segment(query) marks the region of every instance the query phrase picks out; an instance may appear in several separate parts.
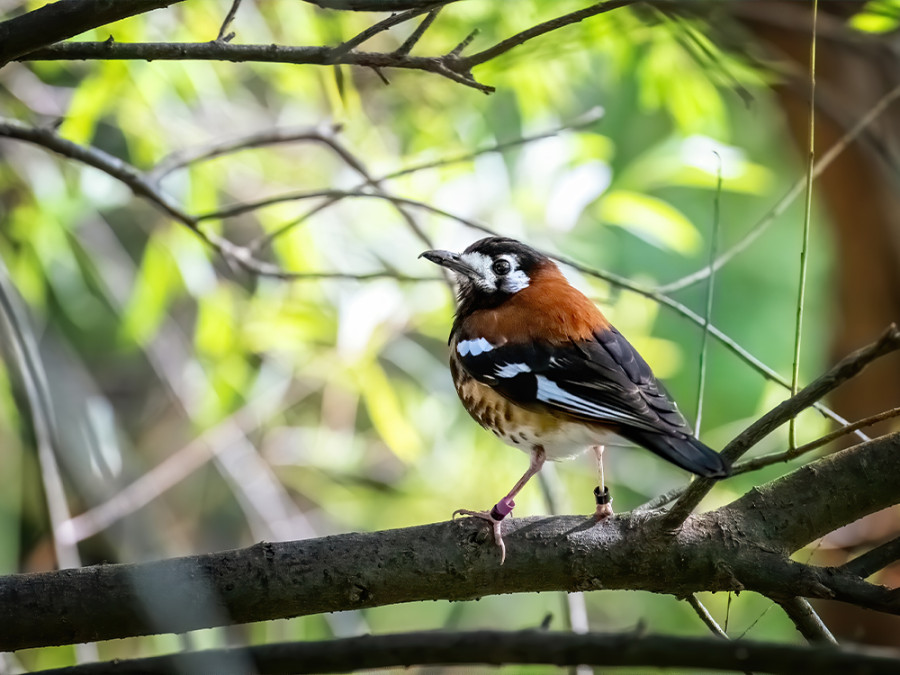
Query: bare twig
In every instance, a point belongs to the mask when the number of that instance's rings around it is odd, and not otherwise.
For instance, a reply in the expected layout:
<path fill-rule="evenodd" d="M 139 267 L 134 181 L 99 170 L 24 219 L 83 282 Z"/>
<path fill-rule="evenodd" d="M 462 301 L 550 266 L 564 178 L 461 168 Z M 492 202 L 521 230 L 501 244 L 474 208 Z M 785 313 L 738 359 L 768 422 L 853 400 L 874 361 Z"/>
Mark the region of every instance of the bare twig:
<path fill-rule="evenodd" d="M 431 10 L 399 48 L 393 52 L 397 55 L 408 55 L 427 30 L 433 23 L 437 17 L 442 7 L 442 5 Z"/>
<path fill-rule="evenodd" d="M 900 406 L 860 420 L 837 429 L 821 437 L 803 445 L 781 452 L 762 455 L 735 465 L 732 472 L 734 475 L 754 471 L 775 464 L 789 461 L 822 447 L 833 441 L 857 430 L 900 415 Z"/>
<path fill-rule="evenodd" d="M 341 124 L 330 124 L 317 127 L 283 128 L 268 129 L 232 139 L 215 141 L 211 144 L 183 150 L 170 154 L 159 162 L 148 174 L 156 184 L 163 178 L 173 172 L 198 162 L 205 161 L 244 150 L 300 141 L 315 141 L 325 143 L 333 139 L 341 128 Z"/>
<path fill-rule="evenodd" d="M 894 652 L 867 647 L 804 646 L 770 643 L 648 635 L 634 631 L 616 634 L 592 633 L 580 634 L 533 630 L 522 631 L 485 630 L 462 632 L 432 631 L 401 634 L 369 635 L 324 642 L 296 642 L 210 650 L 86 665 L 73 668 L 39 671 L 43 675 L 109 675 L 126 672 L 153 675 L 175 672 L 212 672 L 238 659 L 249 660 L 255 672 L 265 675 L 285 672 L 286 665 L 292 673 L 332 673 L 389 668 L 405 668 L 411 665 L 486 664 L 497 666 L 546 664 L 556 666 L 586 664 L 591 666 L 651 668 L 724 671 L 750 671 L 791 675 L 800 672 L 810 672 L 819 675 L 844 675 L 848 673 L 865 673 L 869 675 L 894 675 L 900 668 L 900 660 Z"/>
<path fill-rule="evenodd" d="M 534 141 L 554 136 L 565 130 L 582 128 L 591 125 L 602 117 L 603 112 L 601 108 L 594 108 L 571 122 L 551 130 L 487 146 L 472 152 L 410 166 L 372 179 L 376 183 L 382 183 L 392 179 L 412 174 L 417 172 L 469 161 L 487 153 L 498 152 Z M 257 251 L 269 245 L 275 239 L 301 224 L 314 215 L 341 200 L 336 198 L 325 200 L 299 217 L 270 232 L 248 245 L 251 251 Z M 353 187 L 351 191 L 360 191 L 369 183 L 365 181 Z"/>
<path fill-rule="evenodd" d="M 722 452 L 723 458 L 733 463 L 762 438 L 838 386 L 856 375 L 874 360 L 900 348 L 900 331 L 893 323 L 877 341 L 849 355 L 828 372 L 760 418 L 728 444 Z M 679 527 L 716 482 L 709 479 L 697 478 L 659 521 L 664 528 L 671 529 Z"/>
<path fill-rule="evenodd" d="M 303 0 L 320 7 L 338 10 L 362 11 L 393 12 L 426 7 L 435 4 L 435 0 Z M 441 4 L 448 4 L 458 0 L 443 0 Z"/>
<path fill-rule="evenodd" d="M 713 617 L 695 594 L 689 594 L 685 599 L 698 616 L 714 635 L 721 638 L 729 639 L 727 634 Z"/>
<path fill-rule="evenodd" d="M 500 42 L 489 48 L 465 58 L 461 59 L 461 66 L 467 70 L 493 59 L 502 54 L 534 38 L 609 11 L 636 3 L 639 0 L 607 0 L 547 21 L 520 32 Z"/>
<path fill-rule="evenodd" d="M 80 60 L 133 60 L 178 61 L 190 60 L 273 63 L 301 65 L 353 65 L 370 68 L 416 70 L 434 73 L 485 93 L 492 93 L 494 88 L 480 83 L 465 74 L 466 70 L 460 68 L 461 60 L 447 60 L 444 56 L 418 57 L 388 53 L 352 51 L 335 56 L 335 47 L 290 46 L 269 44 L 238 44 L 211 41 L 196 43 L 63 42 L 39 49 L 18 57 L 17 61 Z"/>
<path fill-rule="evenodd" d="M 778 217 L 782 215 L 798 196 L 803 193 L 806 182 L 806 175 L 796 181 L 781 200 L 740 240 L 716 259 L 714 263 L 672 282 L 659 286 L 656 290 L 662 293 L 671 293 L 697 284 L 722 267 L 756 240 Z M 866 129 L 893 103 L 900 97 L 900 84 L 887 93 L 851 128 L 828 150 L 815 165 L 812 175 L 813 180 L 817 179 L 841 154 Z"/>
<path fill-rule="evenodd" d="M 62 137 L 50 128 L 32 127 L 15 120 L 0 117 L 0 137 L 7 137 L 33 143 L 62 155 L 98 169 L 118 180 L 130 188 L 135 194 L 148 200 L 169 216 L 187 226 L 201 236 L 196 227 L 196 220 L 182 209 L 175 201 L 155 187 L 140 171 L 120 159 L 97 148 L 76 144 Z"/>
<path fill-rule="evenodd" d="M 242 1 L 243 0 L 233 0 L 232 4 L 218 32 L 216 39 L 217 42 L 229 42 L 235 36 L 235 32 L 227 33 L 227 32 L 234 19 Z"/>
<path fill-rule="evenodd" d="M 810 63 L 809 70 L 810 92 L 808 128 L 808 149 L 804 207 L 804 217 L 802 223 L 802 235 L 800 255 L 800 269 L 796 310 L 794 345 L 792 367 L 791 393 L 796 394 L 799 388 L 803 317 L 805 305 L 806 283 L 807 276 L 813 187 L 813 176 L 815 160 L 815 114 L 816 108 L 815 85 L 816 52 L 817 36 L 818 0 L 812 0 L 812 35 L 810 49 Z M 789 446 L 792 450 L 796 445 L 796 417 L 792 417 L 789 422 Z"/>
<path fill-rule="evenodd" d="M 477 82 L 471 74 L 471 69 L 530 40 L 563 27 L 626 5 L 634 4 L 638 0 L 610 0 L 550 20 L 520 32 L 471 57 L 461 57 L 459 51 L 467 45 L 472 36 L 446 55 L 427 57 L 412 57 L 401 49 L 390 53 L 358 52 L 355 47 L 385 29 L 443 5 L 448 2 L 402 3 L 407 9 L 374 25 L 348 41 L 335 47 L 315 46 L 289 46 L 269 44 L 236 45 L 223 40 L 201 43 L 121 43 L 113 41 L 99 42 L 64 42 L 13 55 L 19 60 L 210 60 L 317 65 L 347 64 L 377 69 L 395 68 L 431 72 L 485 93 L 492 93 L 495 88 Z M 340 8 L 349 8 L 344 2 Z"/>
<path fill-rule="evenodd" d="M 392 15 L 368 27 L 352 38 L 351 38 L 332 49 L 332 59 L 337 60 L 374 36 L 424 13 L 432 11 L 433 7 L 426 6 L 412 9 Z"/>
<path fill-rule="evenodd" d="M 886 567 L 900 560 L 900 536 L 889 541 L 851 560 L 843 565 L 841 569 L 846 572 L 857 575 L 861 578 L 866 578 Z"/>
<path fill-rule="evenodd" d="M 837 641 L 833 635 L 806 599 L 798 597 L 794 597 L 784 600 L 776 600 L 807 641 L 812 644 L 823 643 L 837 645 Z"/>
<path fill-rule="evenodd" d="M 709 330 L 712 315 L 715 277 L 711 275 L 707 284 L 705 309 L 699 359 L 697 397 L 697 408 L 694 433 L 698 438 L 700 435 L 706 380 L 707 361 Z M 715 260 L 718 243 L 720 216 L 720 198 L 722 190 L 722 166 L 721 157 L 718 153 L 714 153 L 718 161 L 717 183 L 713 206 L 713 219 L 710 237 L 709 259 L 711 264 Z"/>

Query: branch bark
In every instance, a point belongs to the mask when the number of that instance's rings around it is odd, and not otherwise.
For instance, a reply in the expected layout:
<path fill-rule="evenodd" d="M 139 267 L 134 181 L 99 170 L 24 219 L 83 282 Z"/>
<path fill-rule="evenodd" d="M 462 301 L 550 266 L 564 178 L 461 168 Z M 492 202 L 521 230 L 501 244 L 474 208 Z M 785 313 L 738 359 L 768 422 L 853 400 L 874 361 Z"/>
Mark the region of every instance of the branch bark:
<path fill-rule="evenodd" d="M 598 525 L 590 518 L 576 516 L 516 519 L 506 524 L 507 563 L 500 567 L 498 553 L 480 522 L 462 520 L 373 533 L 354 533 L 296 542 L 262 543 L 245 549 L 137 564 L 118 564 L 0 578 L 0 651 L 199 628 L 425 600 L 467 600 L 500 593 L 629 589 L 685 596 L 698 591 L 752 590 L 776 599 L 800 597 L 834 599 L 900 615 L 900 592 L 873 585 L 846 570 L 808 566 L 789 560 L 789 552 L 828 530 L 900 501 L 900 432 L 829 456 L 756 490 L 720 510 L 689 518 L 676 533 L 664 529 L 659 516 L 625 514 Z M 867 490 L 854 494 L 860 470 L 866 473 Z"/>
<path fill-rule="evenodd" d="M 819 675 L 895 675 L 900 669 L 900 659 L 895 651 L 861 648 L 809 647 L 755 642 L 645 635 L 639 633 L 611 634 L 591 633 L 583 634 L 525 630 L 521 631 L 422 632 L 357 637 L 321 642 L 299 642 L 214 650 L 97 664 L 88 664 L 39 672 L 43 675 L 119 675 L 130 673 L 152 675 L 176 672 L 205 673 L 236 672 L 235 663 L 261 675 L 272 673 L 331 673 L 380 668 L 438 664 L 488 664 L 492 665 L 527 664 L 653 667 L 748 671 L 792 675 L 799 672 L 813 672 Z"/>

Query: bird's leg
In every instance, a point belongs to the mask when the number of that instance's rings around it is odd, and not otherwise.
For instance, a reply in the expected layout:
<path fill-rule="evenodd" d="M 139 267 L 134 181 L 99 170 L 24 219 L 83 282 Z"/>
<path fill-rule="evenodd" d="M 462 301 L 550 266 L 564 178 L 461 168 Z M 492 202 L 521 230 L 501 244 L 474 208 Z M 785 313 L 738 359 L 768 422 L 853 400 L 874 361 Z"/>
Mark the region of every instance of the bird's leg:
<path fill-rule="evenodd" d="M 600 521 L 605 519 L 613 515 L 611 504 L 613 500 L 609 493 L 609 489 L 605 484 L 603 464 L 603 454 L 605 446 L 599 445 L 592 448 L 596 457 L 598 469 L 598 486 L 594 488 L 594 493 L 596 501 L 595 520 Z"/>
<path fill-rule="evenodd" d="M 540 471 L 545 461 L 545 451 L 540 445 L 532 449 L 529 468 L 512 488 L 509 493 L 496 503 L 490 511 L 476 511 L 461 509 L 454 511 L 453 516 L 464 515 L 480 518 L 488 521 L 492 526 L 494 540 L 501 550 L 501 565 L 505 560 L 506 549 L 501 530 L 501 524 L 504 518 L 512 511 L 515 506 L 514 498 L 531 478 Z"/>

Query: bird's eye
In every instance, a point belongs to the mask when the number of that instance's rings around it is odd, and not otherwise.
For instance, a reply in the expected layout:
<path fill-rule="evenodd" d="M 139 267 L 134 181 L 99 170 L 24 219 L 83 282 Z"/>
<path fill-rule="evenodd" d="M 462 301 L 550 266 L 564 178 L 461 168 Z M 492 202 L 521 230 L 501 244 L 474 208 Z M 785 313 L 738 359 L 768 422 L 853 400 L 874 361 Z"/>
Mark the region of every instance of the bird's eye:
<path fill-rule="evenodd" d="M 509 273 L 511 269 L 511 265 L 508 260 L 502 259 L 498 259 L 493 263 L 492 268 L 493 272 L 498 275 L 501 276 L 505 275 Z"/>

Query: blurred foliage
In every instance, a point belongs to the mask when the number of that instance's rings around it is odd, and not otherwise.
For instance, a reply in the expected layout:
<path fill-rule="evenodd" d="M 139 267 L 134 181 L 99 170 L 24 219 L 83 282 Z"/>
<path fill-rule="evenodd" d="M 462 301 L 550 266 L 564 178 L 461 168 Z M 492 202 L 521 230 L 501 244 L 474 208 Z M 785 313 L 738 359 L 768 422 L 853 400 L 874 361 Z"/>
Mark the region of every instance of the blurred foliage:
<path fill-rule="evenodd" d="M 23 143 L 0 143 L 0 256 L 31 313 L 62 430 L 60 452 L 68 505 L 74 516 L 98 505 L 167 460 L 185 474 L 146 505 L 80 542 L 83 563 L 146 559 L 250 544 L 257 540 L 406 526 L 446 519 L 455 508 L 488 506 L 508 489 L 527 461 L 476 426 L 458 405 L 445 364 L 453 298 L 441 282 L 334 279 L 283 280 L 248 277 L 213 257 L 200 240 L 103 174 Z M 476 69 L 479 81 L 498 87 L 491 97 L 424 72 L 387 72 L 389 87 L 368 69 L 194 62 L 97 62 L 9 64 L 0 74 L 1 114 L 35 124 L 60 123 L 60 134 L 148 169 L 171 153 L 279 126 L 342 125 L 340 140 L 375 176 L 553 129 L 600 107 L 604 114 L 587 127 L 391 180 L 389 189 L 598 268 L 650 285 L 675 280 L 707 263 L 715 199 L 721 199 L 720 251 L 741 239 L 801 174 L 766 86 L 773 76 L 715 46 L 702 22 L 642 8 L 616 10 L 528 43 Z M 383 270 L 428 277 L 436 271 L 416 255 L 433 245 L 457 250 L 483 235 L 453 220 L 413 209 L 417 234 L 388 201 L 348 198 L 298 223 L 262 253 L 288 271 L 360 274 Z M 715 277 L 713 323 L 780 373 L 790 369 L 802 213 L 797 205 Z M 325 145 L 299 141 L 257 148 L 189 165 L 165 177 L 163 187 L 194 214 L 296 190 L 355 189 L 361 177 Z M 52 568 L 52 537 L 27 409 L 9 352 L 0 390 L 0 573 Z M 551 611 L 559 628 L 564 602 L 554 595 L 485 598 L 481 603 L 427 603 L 239 629 L 256 641 L 426 627 L 533 626 Z M 672 311 L 610 284 L 566 270 L 650 360 L 690 417 L 695 407 L 701 329 Z M 241 43 L 336 44 L 372 24 L 373 15 L 321 11 L 302 1 L 243 2 L 233 27 Z M 784 395 L 782 391 L 712 340 L 702 438 L 717 448 Z M 447 6 L 416 52 L 445 53 L 477 26 L 473 51 L 579 4 L 521 0 L 511 13 L 501 3 L 473 0 Z M 597 592 L 587 598 L 592 628 L 615 631 L 645 621 L 651 630 L 700 635 L 707 631 L 684 602 L 649 594 Z M 228 3 L 195 0 L 99 29 L 85 40 L 213 40 Z M 617 510 L 626 511 L 688 478 L 647 453 L 627 448 L 606 454 Z M 304 215 L 314 202 L 294 200 L 203 226 L 245 244 Z M 806 318 L 808 335 L 828 334 L 831 248 L 821 222 L 816 221 Z M 730 603 L 729 626 L 754 638 L 798 639 L 792 625 L 764 599 L 741 596 Z M 593 467 L 584 457 L 547 472 L 564 512 L 592 512 Z M 102 657 L 135 656 L 226 642 L 232 631 L 215 630 L 179 638 L 164 636 L 101 645 Z M 709 499 L 713 507 L 786 470 L 778 467 L 722 484 Z M 23 653 L 29 668 L 69 664 L 74 652 L 69 648 Z M 804 343 L 803 372 L 807 380 L 825 368 L 826 340 Z M 855 24 L 864 31 L 889 18 L 896 2 L 872 1 Z M 519 516 L 548 512 L 536 483 L 518 499 Z M 404 41 L 409 25 L 376 36 L 366 48 L 388 50 Z M 677 299 L 702 314 L 704 285 L 679 292 Z M 192 462 L 191 442 L 203 433 L 218 454 Z M 709 596 L 710 610 L 725 622 L 727 597 Z M 810 438 L 826 427 L 812 414 L 799 427 Z M 239 423 L 252 444 L 249 450 L 224 432 Z M 782 446 L 785 437 L 775 434 L 757 452 Z"/>

